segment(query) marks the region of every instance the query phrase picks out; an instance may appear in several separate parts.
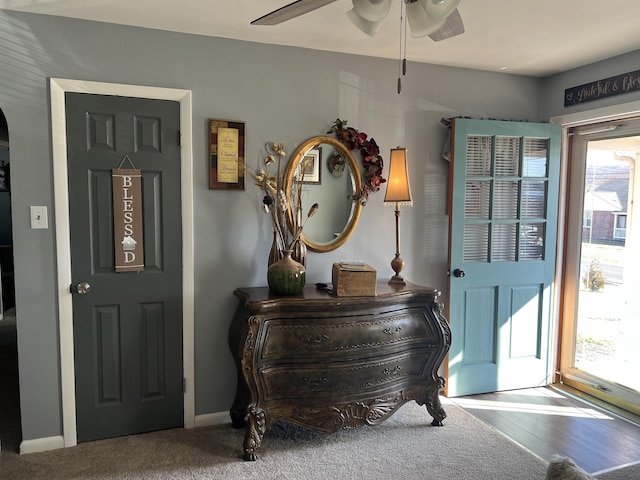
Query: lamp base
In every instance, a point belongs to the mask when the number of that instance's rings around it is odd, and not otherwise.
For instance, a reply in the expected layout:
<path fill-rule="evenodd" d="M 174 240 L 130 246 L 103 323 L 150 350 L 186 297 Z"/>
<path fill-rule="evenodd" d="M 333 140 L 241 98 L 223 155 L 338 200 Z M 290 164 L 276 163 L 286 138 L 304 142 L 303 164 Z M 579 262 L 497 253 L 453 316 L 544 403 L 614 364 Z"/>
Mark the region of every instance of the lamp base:
<path fill-rule="evenodd" d="M 406 263 L 400 258 L 399 253 L 396 253 L 395 258 L 391 262 L 391 266 L 396 275 L 392 276 L 388 283 L 391 284 L 397 284 L 404 285 L 406 284 L 403 278 L 400 273 L 403 269 Z"/>

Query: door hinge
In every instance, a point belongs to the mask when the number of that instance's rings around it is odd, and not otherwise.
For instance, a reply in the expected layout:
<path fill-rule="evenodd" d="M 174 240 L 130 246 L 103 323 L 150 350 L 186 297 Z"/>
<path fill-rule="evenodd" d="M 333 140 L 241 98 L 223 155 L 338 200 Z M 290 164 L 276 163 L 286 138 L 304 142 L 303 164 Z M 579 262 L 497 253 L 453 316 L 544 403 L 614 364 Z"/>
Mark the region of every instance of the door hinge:
<path fill-rule="evenodd" d="M 186 394 L 186 379 L 187 378 L 183 377 L 182 386 L 183 394 Z"/>
<path fill-rule="evenodd" d="M 178 146 L 182 146 L 182 136 L 181 131 L 178 131 L 177 134 L 177 142 Z"/>

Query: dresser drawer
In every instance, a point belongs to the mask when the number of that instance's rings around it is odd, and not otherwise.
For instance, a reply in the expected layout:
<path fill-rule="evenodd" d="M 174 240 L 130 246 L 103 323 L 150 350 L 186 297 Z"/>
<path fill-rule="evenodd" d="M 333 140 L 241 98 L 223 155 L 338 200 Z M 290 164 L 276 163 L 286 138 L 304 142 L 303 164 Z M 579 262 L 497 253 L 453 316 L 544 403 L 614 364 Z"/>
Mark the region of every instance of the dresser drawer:
<path fill-rule="evenodd" d="M 435 352 L 423 349 L 409 351 L 403 354 L 390 356 L 364 362 L 337 363 L 325 365 L 287 365 L 261 368 L 259 374 L 261 390 L 265 401 L 292 399 L 303 400 L 312 402 L 322 398 L 333 398 L 381 390 L 388 386 L 395 386 L 401 383 L 413 384 L 424 381 L 428 375 L 428 367 Z"/>
<path fill-rule="evenodd" d="M 326 354 L 333 357 L 337 354 L 341 358 L 357 357 L 378 352 L 384 347 L 420 345 L 437 347 L 440 342 L 431 322 L 427 318 L 427 310 L 423 307 L 414 307 L 377 315 L 368 315 L 331 318 L 317 318 L 271 319 L 266 321 L 263 328 L 264 339 L 260 353 L 260 357 L 263 361 L 299 358 L 312 358 L 317 359 L 319 355 Z"/>

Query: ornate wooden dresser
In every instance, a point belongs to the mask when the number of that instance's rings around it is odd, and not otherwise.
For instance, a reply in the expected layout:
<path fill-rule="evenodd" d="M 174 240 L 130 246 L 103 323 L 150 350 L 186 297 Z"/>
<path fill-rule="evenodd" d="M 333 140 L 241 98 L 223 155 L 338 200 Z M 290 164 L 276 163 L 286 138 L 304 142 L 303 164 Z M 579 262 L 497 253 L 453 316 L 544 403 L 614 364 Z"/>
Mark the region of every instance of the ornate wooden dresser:
<path fill-rule="evenodd" d="M 308 284 L 300 295 L 289 297 L 270 296 L 267 287 L 237 289 L 234 293 L 240 301 L 229 331 L 229 343 L 237 366 L 238 380 L 236 397 L 230 411 L 234 428 L 243 428 L 247 419 L 244 453 L 244 460 L 254 460 L 264 434 L 276 421 L 288 421 L 320 432 L 334 432 L 340 429 L 379 424 L 406 402 L 412 400 L 425 407 L 433 419 L 432 425 L 441 425 L 446 415 L 439 401 L 439 393 L 445 381 L 438 374 L 438 369 L 451 344 L 450 329 L 442 313 L 443 305 L 437 301 L 440 294 L 437 290 L 413 285 L 396 286 L 380 281 L 377 285 L 377 297 L 339 297 Z"/>

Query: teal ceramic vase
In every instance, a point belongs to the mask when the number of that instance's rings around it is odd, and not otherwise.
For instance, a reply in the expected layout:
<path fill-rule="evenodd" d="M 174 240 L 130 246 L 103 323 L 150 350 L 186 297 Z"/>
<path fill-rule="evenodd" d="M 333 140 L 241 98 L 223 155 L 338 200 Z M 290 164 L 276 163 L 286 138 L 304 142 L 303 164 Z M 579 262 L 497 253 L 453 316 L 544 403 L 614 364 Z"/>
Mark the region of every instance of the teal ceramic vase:
<path fill-rule="evenodd" d="M 306 274 L 305 267 L 298 262 L 292 259 L 292 250 L 284 250 L 282 258 L 278 261 L 274 263 L 268 268 L 267 275 L 268 283 L 270 290 L 273 294 L 285 296 L 298 294 L 302 291 L 306 281 Z"/>

